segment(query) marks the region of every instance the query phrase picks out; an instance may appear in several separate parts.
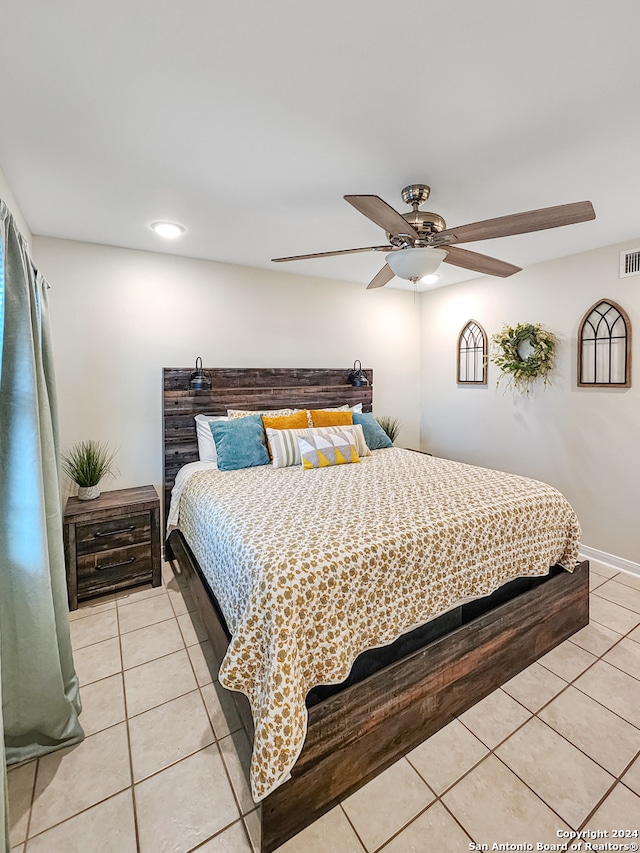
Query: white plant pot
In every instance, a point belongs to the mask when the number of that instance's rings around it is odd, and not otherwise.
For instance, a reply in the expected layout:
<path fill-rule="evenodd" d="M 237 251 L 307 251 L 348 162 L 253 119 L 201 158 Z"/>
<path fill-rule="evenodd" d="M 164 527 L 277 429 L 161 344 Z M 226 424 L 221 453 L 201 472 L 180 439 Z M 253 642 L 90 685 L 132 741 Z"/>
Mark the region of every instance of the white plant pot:
<path fill-rule="evenodd" d="M 99 485 L 93 485 L 95 486 L 83 487 L 79 486 L 77 496 L 79 500 L 92 500 L 98 498 L 100 495 L 100 489 Z"/>

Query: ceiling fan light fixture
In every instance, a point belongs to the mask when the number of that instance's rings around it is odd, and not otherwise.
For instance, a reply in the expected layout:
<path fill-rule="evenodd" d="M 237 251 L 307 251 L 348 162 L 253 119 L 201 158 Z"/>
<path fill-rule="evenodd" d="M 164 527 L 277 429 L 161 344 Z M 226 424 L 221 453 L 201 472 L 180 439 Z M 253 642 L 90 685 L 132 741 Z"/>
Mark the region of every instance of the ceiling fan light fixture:
<path fill-rule="evenodd" d="M 438 274 L 433 273 L 425 276 L 421 279 L 421 283 L 428 285 L 434 284 L 438 281 L 440 277 Z"/>
<path fill-rule="evenodd" d="M 151 227 L 154 232 L 165 239 L 175 239 L 181 236 L 185 231 L 184 226 L 174 223 L 163 221 L 159 221 L 151 224 Z"/>
<path fill-rule="evenodd" d="M 396 277 L 409 280 L 418 280 L 434 273 L 447 256 L 444 250 L 428 247 L 419 247 L 417 248 L 408 248 L 389 253 L 386 257 L 386 261 Z"/>

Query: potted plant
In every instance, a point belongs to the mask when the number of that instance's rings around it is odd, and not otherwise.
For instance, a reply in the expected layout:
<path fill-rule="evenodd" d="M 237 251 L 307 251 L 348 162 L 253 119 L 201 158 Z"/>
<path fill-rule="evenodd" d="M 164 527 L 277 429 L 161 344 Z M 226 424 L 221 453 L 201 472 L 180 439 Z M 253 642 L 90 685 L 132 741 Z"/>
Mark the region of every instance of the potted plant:
<path fill-rule="evenodd" d="M 400 421 L 394 417 L 386 415 L 376 417 L 377 422 L 390 439 L 393 444 L 400 431 L 401 427 Z"/>
<path fill-rule="evenodd" d="M 116 452 L 110 450 L 108 443 L 89 440 L 76 443 L 68 452 L 62 455 L 62 469 L 78 487 L 78 500 L 90 500 L 99 497 L 100 493 L 99 482 L 108 474 L 113 474 L 115 470 L 113 464 Z"/>

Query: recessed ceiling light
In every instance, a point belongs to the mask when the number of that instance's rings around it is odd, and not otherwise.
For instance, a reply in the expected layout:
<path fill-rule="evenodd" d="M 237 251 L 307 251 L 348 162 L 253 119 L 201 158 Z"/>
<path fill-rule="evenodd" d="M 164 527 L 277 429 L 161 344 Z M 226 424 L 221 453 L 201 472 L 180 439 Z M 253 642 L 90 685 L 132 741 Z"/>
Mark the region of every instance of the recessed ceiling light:
<path fill-rule="evenodd" d="M 155 222 L 151 224 L 151 228 L 160 236 L 167 239 L 174 239 L 180 236 L 185 232 L 185 228 L 178 224 L 167 222 Z"/>
<path fill-rule="evenodd" d="M 431 274 L 426 276 L 425 276 L 421 279 L 421 283 L 428 284 L 426 285 L 433 284 L 438 280 L 440 276 L 437 274 Z"/>

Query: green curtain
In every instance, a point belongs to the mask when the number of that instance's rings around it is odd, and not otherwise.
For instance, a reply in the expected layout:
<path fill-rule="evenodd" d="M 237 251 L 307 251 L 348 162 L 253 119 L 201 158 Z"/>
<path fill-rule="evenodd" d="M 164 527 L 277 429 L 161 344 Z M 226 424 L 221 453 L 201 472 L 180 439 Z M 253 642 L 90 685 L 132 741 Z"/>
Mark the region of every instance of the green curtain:
<path fill-rule="evenodd" d="M 0 200 L 0 233 L 2 248 L 2 274 L 0 300 L 0 622 L 1 688 L 6 764 L 22 761 L 83 740 L 83 732 L 78 719 L 81 708 L 78 684 L 71 652 L 63 545 L 57 413 L 47 292 L 49 285 L 33 265 L 25 243 L 7 206 Z"/>
<path fill-rule="evenodd" d="M 5 853 L 9 853 L 10 848 L 9 831 L 8 804 L 8 795 L 4 746 L 4 739 L 0 737 L 0 829 L 3 833 L 0 837 L 0 842 L 4 844 Z M 1 692 L 0 694 L 0 731 L 3 727 Z M 0 641 L 0 660 L 1 658 L 1 639 Z M 0 666 L 0 681 L 1 679 L 1 664 Z"/>

